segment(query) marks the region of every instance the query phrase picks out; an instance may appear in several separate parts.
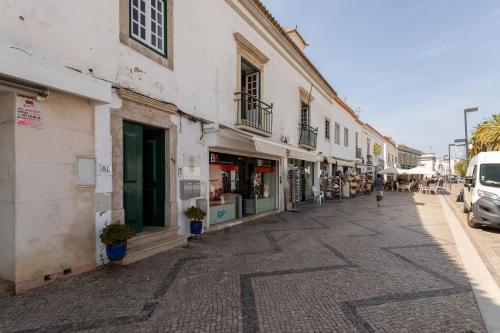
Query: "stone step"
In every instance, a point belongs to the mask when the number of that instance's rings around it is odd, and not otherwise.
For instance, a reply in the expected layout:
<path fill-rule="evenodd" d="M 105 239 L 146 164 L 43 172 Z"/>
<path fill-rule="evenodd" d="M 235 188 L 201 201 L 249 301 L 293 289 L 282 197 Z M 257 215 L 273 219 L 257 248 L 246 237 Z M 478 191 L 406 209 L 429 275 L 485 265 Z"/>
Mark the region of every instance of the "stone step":
<path fill-rule="evenodd" d="M 173 239 L 177 237 L 178 227 L 176 226 L 171 228 L 165 229 L 167 228 L 150 228 L 139 234 L 127 241 L 127 249 L 132 249 L 138 246 L 144 245 L 145 244 L 154 242 L 160 240 L 164 240 Z"/>
<path fill-rule="evenodd" d="M 0 278 L 0 297 L 4 296 L 11 295 L 14 293 L 14 283 L 10 281 Z"/>
<path fill-rule="evenodd" d="M 168 250 L 174 248 L 184 246 L 187 242 L 187 236 L 176 236 L 175 238 L 167 239 L 160 239 L 153 242 L 137 245 L 132 248 L 127 248 L 127 255 L 121 260 L 117 262 L 122 265 L 127 265 L 154 255 Z"/>

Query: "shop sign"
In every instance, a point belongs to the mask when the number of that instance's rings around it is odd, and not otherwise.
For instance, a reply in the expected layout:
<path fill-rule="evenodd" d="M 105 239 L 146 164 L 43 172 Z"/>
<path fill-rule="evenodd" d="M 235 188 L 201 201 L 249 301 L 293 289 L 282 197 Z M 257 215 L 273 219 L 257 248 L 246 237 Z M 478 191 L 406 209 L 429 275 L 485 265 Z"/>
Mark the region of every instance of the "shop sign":
<path fill-rule="evenodd" d="M 42 124 L 41 109 L 40 102 L 28 97 L 18 96 L 16 102 L 16 124 L 20 126 L 25 126 L 38 129 L 42 128 Z"/>
<path fill-rule="evenodd" d="M 219 153 L 211 152 L 209 154 L 209 163 L 212 164 L 226 164 L 233 165 L 237 164 L 237 161 L 238 157 L 233 155 Z"/>

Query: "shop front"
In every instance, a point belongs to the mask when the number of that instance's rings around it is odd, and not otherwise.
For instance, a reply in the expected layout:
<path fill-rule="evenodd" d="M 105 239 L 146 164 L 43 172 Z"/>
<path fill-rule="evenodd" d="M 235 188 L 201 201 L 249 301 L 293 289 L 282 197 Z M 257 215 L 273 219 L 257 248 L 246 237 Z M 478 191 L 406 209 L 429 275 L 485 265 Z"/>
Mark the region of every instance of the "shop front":
<path fill-rule="evenodd" d="M 246 216 L 258 214 L 278 209 L 278 203 L 277 199 L 278 195 L 278 168 L 277 161 L 273 160 L 210 151 L 209 168 L 209 220 L 211 225 L 242 218 Z"/>
<path fill-rule="evenodd" d="M 288 173 L 289 195 L 292 205 L 301 202 L 313 200 L 312 187 L 314 183 L 314 162 L 290 158 L 288 160 Z"/>

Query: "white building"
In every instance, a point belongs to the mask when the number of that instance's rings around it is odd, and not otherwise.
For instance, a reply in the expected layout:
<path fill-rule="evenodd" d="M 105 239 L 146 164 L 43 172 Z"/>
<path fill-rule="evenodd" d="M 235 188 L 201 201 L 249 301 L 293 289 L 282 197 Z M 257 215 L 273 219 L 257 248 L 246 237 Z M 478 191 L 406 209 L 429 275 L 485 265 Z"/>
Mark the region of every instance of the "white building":
<path fill-rule="evenodd" d="M 420 160 L 420 165 L 424 166 L 427 169 L 431 171 L 437 171 L 437 167 L 436 163 L 437 161 L 435 153 L 431 153 L 429 154 L 425 154 L 421 155 Z"/>
<path fill-rule="evenodd" d="M 321 172 L 332 173 L 334 167 L 355 167 L 359 162 L 372 168 L 382 168 L 385 164 L 384 138 L 370 126 L 365 126 L 302 52 L 307 45 L 296 29 L 284 30 L 258 0 L 158 0 L 145 3 L 134 0 L 107 1 L 91 0 L 78 3 L 57 1 L 40 3 L 27 0 L 4 0 L 0 22 L 0 198 L 0 277 L 13 281 L 17 291 L 26 290 L 59 276 L 93 269 L 105 256 L 98 236 L 104 225 L 113 222 L 129 224 L 140 233 L 136 243 L 131 242 L 125 264 L 184 243 L 189 232 L 189 222 L 183 213 L 189 206 L 198 206 L 207 212 L 204 230 L 215 229 L 277 212 L 298 202 L 312 199 L 311 186 L 319 186 Z M 374 155 L 376 145 L 382 146 L 378 154 Z"/>

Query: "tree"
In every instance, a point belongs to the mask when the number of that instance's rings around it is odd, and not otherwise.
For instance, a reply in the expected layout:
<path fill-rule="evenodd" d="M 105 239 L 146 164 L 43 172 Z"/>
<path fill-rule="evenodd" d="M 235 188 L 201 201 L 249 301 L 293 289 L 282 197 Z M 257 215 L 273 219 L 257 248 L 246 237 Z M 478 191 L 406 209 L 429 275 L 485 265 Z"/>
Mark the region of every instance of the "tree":
<path fill-rule="evenodd" d="M 465 177 L 467 168 L 467 165 L 466 160 L 461 160 L 457 162 L 456 162 L 454 166 L 455 172 L 461 177 Z"/>
<path fill-rule="evenodd" d="M 470 157 L 476 156 L 479 152 L 490 151 L 500 151 L 500 114 L 494 114 L 491 118 L 487 119 L 483 122 L 475 127 L 471 139 L 472 147 L 470 151 Z"/>

